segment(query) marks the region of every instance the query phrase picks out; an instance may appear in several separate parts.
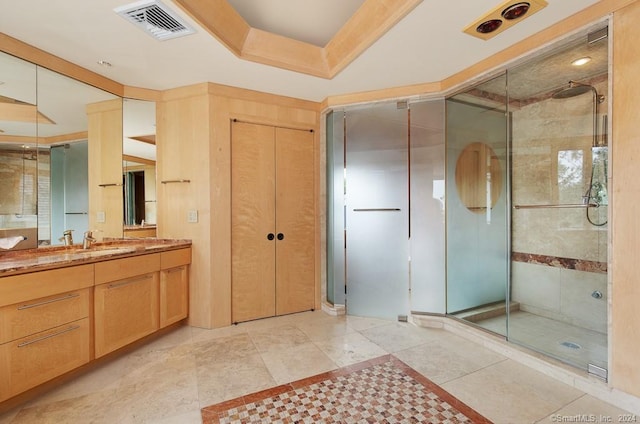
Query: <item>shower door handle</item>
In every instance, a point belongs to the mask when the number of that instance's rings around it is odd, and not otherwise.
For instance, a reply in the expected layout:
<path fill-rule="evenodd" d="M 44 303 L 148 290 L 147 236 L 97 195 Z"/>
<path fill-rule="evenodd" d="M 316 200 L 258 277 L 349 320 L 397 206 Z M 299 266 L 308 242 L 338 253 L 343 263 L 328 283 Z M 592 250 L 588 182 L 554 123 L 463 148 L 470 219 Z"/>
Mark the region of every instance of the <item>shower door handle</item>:
<path fill-rule="evenodd" d="M 394 212 L 401 211 L 401 209 L 399 208 L 357 208 L 352 210 L 355 212 Z"/>

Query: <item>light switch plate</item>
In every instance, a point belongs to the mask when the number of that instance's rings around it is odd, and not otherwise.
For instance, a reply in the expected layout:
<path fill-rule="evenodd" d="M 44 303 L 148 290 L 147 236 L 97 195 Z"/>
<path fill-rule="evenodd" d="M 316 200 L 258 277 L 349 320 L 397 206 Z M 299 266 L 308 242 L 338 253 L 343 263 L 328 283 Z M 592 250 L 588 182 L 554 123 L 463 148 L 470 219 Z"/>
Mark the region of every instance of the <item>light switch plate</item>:
<path fill-rule="evenodd" d="M 99 223 L 105 223 L 106 221 L 106 215 L 104 211 L 100 211 L 96 213 L 98 214 L 97 215 L 96 220 Z"/>
<path fill-rule="evenodd" d="M 187 218 L 187 222 L 190 223 L 197 223 L 198 221 L 198 211 L 196 210 L 189 210 L 188 213 Z"/>

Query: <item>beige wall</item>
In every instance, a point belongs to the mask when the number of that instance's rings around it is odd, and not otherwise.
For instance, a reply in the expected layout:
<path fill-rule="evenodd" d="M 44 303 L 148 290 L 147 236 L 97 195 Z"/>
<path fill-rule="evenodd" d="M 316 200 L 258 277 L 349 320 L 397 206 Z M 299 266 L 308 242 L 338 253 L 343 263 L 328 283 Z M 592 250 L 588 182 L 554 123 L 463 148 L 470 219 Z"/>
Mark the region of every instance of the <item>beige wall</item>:
<path fill-rule="evenodd" d="M 640 397 L 640 130 L 638 119 L 640 112 L 640 51 L 638 45 L 640 38 L 640 2 L 636 1 L 613 15 L 613 111 L 611 161 L 613 192 L 611 196 L 612 201 L 610 278 L 611 282 L 610 305 L 611 316 L 610 381 L 611 386 Z"/>

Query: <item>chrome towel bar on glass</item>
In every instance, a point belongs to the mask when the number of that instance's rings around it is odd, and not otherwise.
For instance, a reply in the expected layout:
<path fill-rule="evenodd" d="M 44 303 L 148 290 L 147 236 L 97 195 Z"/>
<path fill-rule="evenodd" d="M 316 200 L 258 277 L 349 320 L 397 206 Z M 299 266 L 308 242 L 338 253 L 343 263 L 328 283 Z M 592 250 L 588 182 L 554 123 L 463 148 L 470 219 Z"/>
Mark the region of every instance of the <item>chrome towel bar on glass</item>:
<path fill-rule="evenodd" d="M 358 209 L 353 209 L 354 212 L 366 212 L 377 211 L 390 212 L 401 211 L 401 209 L 399 208 L 360 208 Z"/>

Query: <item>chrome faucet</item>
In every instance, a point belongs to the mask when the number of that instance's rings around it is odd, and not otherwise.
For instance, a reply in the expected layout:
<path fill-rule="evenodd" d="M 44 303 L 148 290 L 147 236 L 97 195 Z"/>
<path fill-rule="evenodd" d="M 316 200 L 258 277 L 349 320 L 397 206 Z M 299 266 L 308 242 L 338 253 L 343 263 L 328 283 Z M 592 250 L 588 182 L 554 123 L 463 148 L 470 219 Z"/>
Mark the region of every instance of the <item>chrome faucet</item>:
<path fill-rule="evenodd" d="M 64 243 L 65 246 L 69 246 L 73 245 L 72 230 L 65 230 L 63 233 L 63 237 L 59 238 L 59 241 L 65 242 Z"/>
<path fill-rule="evenodd" d="M 92 243 L 96 241 L 92 234 L 92 231 L 86 231 L 84 232 L 83 241 L 83 249 L 88 249 L 90 248 Z"/>

